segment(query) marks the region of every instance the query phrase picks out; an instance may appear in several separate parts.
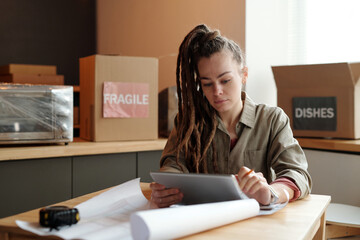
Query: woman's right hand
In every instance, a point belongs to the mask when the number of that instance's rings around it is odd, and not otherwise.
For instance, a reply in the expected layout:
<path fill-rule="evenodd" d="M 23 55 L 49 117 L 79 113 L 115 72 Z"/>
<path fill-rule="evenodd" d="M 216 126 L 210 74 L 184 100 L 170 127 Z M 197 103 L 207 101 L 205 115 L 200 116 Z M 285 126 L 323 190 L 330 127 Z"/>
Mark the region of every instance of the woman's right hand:
<path fill-rule="evenodd" d="M 183 193 L 182 193 L 178 190 L 180 189 L 172 188 L 167 189 L 165 186 L 158 183 L 153 182 L 149 185 L 152 190 L 151 199 L 150 201 L 160 208 L 168 207 L 173 204 L 175 204 L 181 202 L 183 197 Z"/>

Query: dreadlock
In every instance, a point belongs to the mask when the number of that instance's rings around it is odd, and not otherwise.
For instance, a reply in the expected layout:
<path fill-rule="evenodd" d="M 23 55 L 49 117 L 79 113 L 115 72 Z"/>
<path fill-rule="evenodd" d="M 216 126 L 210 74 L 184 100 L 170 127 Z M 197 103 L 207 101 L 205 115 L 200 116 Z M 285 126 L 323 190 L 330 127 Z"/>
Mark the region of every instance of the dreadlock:
<path fill-rule="evenodd" d="M 208 168 L 206 158 L 207 153 L 210 147 L 212 148 L 214 172 L 219 172 L 218 167 L 214 141 L 213 141 L 217 126 L 216 112 L 204 96 L 201 87 L 197 66 L 199 60 L 203 57 L 209 58 L 213 54 L 226 49 L 232 53 L 234 58 L 240 65 L 244 64 L 241 50 L 237 44 L 233 41 L 221 36 L 218 30 L 211 31 L 206 25 L 202 24 L 197 26 L 186 35 L 179 48 L 179 52 L 177 60 L 176 76 L 178 100 L 178 112 L 176 129 L 178 134 L 177 143 L 177 150 L 176 162 L 182 168 L 178 161 L 181 152 L 184 154 L 186 165 L 190 172 L 202 173 L 208 173 Z"/>

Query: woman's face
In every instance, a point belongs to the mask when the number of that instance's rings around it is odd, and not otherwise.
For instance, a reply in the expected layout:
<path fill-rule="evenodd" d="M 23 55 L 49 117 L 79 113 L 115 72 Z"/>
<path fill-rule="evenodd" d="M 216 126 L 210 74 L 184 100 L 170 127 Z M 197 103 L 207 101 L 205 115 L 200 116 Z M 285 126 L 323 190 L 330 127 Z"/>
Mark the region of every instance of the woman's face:
<path fill-rule="evenodd" d="M 203 57 L 199 60 L 198 65 L 199 78 L 201 82 L 202 89 L 205 96 L 213 108 L 217 110 L 219 114 L 231 112 L 234 113 L 240 113 L 242 109 L 241 94 L 241 89 L 247 78 L 247 68 L 240 69 L 239 64 L 233 58 L 233 54 L 226 50 L 220 51 L 222 52 L 215 53 L 208 58 Z"/>

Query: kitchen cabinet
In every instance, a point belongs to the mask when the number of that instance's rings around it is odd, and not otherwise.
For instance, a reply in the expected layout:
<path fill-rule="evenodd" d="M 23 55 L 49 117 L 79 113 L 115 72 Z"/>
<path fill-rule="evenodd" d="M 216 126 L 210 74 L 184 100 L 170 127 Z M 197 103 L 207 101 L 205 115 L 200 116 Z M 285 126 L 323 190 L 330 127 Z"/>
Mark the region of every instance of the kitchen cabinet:
<path fill-rule="evenodd" d="M 71 198 L 71 171 L 72 159 L 69 157 L 64 157 L 60 158 L 55 158 L 33 159 L 14 161 L 0 161 L 0 218 L 43 206 L 53 204 L 57 202 L 66 200 Z"/>
<path fill-rule="evenodd" d="M 0 147 L 1 154 L 0 161 L 0 218 L 37 208 L 50 205 L 92 192 L 114 186 L 135 178 L 140 177 L 142 182 L 151 182 L 149 171 L 159 171 L 159 162 L 165 142 L 163 139 L 158 141 L 140 142 L 135 141 L 118 143 L 71 143 L 67 146 L 38 146 Z M 58 157 L 58 155 L 70 155 L 68 156 Z M 97 146 L 101 146 L 99 148 L 93 149 Z M 38 156 L 38 158 L 33 158 L 33 156 Z"/>

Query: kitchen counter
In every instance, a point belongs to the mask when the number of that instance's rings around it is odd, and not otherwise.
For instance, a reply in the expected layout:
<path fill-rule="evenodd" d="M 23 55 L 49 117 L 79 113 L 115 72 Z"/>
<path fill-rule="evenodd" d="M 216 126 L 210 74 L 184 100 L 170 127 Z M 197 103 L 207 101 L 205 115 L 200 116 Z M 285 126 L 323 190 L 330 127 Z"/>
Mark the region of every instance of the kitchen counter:
<path fill-rule="evenodd" d="M 0 146 L 0 191 L 5 197 L 0 199 L 0 205 L 8 207 L 0 209 L 0 218 L 69 199 L 119 184 L 131 179 L 139 177 L 145 182 L 152 181 L 149 171 L 159 171 L 159 161 L 167 140 L 163 139 L 140 141 L 98 142 L 90 142 L 75 138 L 75 142 L 69 144 L 17 145 Z M 306 153 L 313 174 L 314 182 L 321 186 L 322 173 L 324 172 L 322 167 L 325 161 L 331 169 L 338 169 L 332 165 L 337 166 L 340 160 L 344 169 L 358 169 L 360 149 L 360 140 L 337 140 L 306 138 L 297 138 Z M 359 201 L 356 196 L 351 198 L 346 195 L 352 202 Z M 324 193 L 323 189 L 314 189 L 314 193 Z M 334 199 L 345 194 L 332 193 Z M 314 169 L 317 165 L 321 166 L 321 170 Z M 325 187 L 329 185 L 327 180 Z M 312 151 L 319 149 L 323 151 Z M 341 202 L 342 198 L 337 200 Z"/>
<path fill-rule="evenodd" d="M 0 146 L 0 161 L 28 159 L 75 156 L 90 155 L 118 153 L 149 151 L 163 150 L 165 146 L 167 139 L 146 140 L 140 141 L 130 141 L 108 142 L 90 142 L 79 139 L 75 139 L 75 141 L 66 145 L 62 144 L 44 145 L 14 145 Z M 360 140 L 350 140 L 328 139 L 306 138 L 297 138 L 300 144 L 303 148 L 312 149 L 328 150 L 332 151 L 347 152 L 360 153 Z"/>
<path fill-rule="evenodd" d="M 0 146 L 0 161 L 28 159 L 36 159 L 45 158 L 62 157 L 103 154 L 137 152 L 163 150 L 165 146 L 167 139 L 146 140 L 140 141 L 99 142 L 90 142 L 79 139 L 74 139 L 74 142 L 72 142 L 67 145 L 63 144 L 29 145 L 12 145 Z"/>
<path fill-rule="evenodd" d="M 326 150 L 344 152 L 360 153 L 360 140 L 352 140 L 334 139 L 330 139 L 310 138 L 297 138 L 302 148 L 313 149 Z"/>
<path fill-rule="evenodd" d="M 145 182 L 153 181 L 149 172 L 159 170 L 159 161 L 167 139 L 161 139 L 141 141 L 97 142 L 87 142 L 76 138 L 74 142 L 68 144 L 16 145 L 0 146 L 0 194 L 5 197 L 0 198 L 0 206 L 7 206 L 0 209 L 0 218 L 43 206 L 45 206 L 120 184 L 131 179 L 138 178 Z"/>

